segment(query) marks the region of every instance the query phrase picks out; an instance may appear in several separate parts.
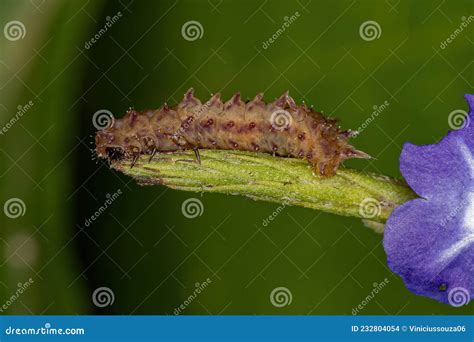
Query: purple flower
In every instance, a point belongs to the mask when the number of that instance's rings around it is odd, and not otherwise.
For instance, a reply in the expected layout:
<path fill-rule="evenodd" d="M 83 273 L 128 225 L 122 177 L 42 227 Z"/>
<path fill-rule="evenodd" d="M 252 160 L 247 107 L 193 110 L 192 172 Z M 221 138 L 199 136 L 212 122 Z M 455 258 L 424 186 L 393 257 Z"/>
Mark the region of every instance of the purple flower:
<path fill-rule="evenodd" d="M 474 295 L 474 95 L 465 95 L 470 111 L 463 124 L 459 129 L 449 132 L 438 144 L 419 146 L 409 143 L 405 143 L 400 159 L 400 169 L 407 182 L 420 198 L 409 201 L 396 208 L 388 219 L 384 235 L 384 245 L 390 269 L 402 277 L 408 289 L 416 294 L 429 297 L 454 306 L 467 305 Z"/>

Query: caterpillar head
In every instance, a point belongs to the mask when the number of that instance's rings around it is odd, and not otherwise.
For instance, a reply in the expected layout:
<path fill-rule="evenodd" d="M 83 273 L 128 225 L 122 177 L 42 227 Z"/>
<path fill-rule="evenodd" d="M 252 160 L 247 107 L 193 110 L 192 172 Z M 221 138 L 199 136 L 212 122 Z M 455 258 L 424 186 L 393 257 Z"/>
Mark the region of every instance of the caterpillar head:
<path fill-rule="evenodd" d="M 141 153 L 151 153 L 158 148 L 156 138 L 150 130 L 149 124 L 148 115 L 144 115 L 130 109 L 122 119 L 112 120 L 111 126 L 100 130 L 96 133 L 95 139 L 96 145 L 96 152 L 99 157 L 111 160 L 133 159 Z"/>

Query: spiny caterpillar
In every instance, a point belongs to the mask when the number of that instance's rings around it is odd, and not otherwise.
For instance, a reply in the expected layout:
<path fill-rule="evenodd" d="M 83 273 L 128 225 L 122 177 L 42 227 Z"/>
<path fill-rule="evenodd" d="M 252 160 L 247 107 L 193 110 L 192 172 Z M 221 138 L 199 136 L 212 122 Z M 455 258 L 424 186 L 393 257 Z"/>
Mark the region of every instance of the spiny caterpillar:
<path fill-rule="evenodd" d="M 341 162 L 349 158 L 368 158 L 368 155 L 352 147 L 346 140 L 355 135 L 351 130 L 340 131 L 334 119 L 326 118 L 304 104 L 297 106 L 287 92 L 275 101 L 267 104 L 262 99 L 264 94 L 259 94 L 251 101 L 244 103 L 241 99 L 240 93 L 236 93 L 229 101 L 223 103 L 220 98 L 220 94 L 215 94 L 204 104 L 194 96 L 192 87 L 177 106 L 170 108 L 166 103 L 161 109 L 138 112 L 130 109 L 122 119 L 113 120 L 111 126 L 96 132 L 96 151 L 99 157 L 111 160 L 132 159 L 132 166 L 141 154 L 150 155 L 150 161 L 157 152 L 171 152 L 181 150 L 193 149 L 199 161 L 198 149 L 215 149 L 265 152 L 280 156 L 289 156 L 308 160 L 316 173 L 322 176 L 333 176 Z"/>

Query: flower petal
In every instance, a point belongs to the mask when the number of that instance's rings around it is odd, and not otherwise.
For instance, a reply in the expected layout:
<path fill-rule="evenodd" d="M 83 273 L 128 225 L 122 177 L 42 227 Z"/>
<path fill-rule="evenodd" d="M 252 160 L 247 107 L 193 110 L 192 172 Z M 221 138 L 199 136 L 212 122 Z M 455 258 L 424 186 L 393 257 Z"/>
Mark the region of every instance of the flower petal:
<path fill-rule="evenodd" d="M 429 297 L 456 306 L 468 303 L 474 294 L 474 95 L 466 95 L 466 99 L 470 107 L 470 111 L 462 128 L 449 132 L 438 144 L 418 146 L 409 143 L 405 144 L 400 159 L 400 169 L 407 182 L 417 194 L 423 198 L 412 200 L 396 208 L 387 221 L 384 236 L 384 247 L 387 254 L 389 267 L 402 277 L 408 289 L 417 294 Z"/>
<path fill-rule="evenodd" d="M 384 247 L 388 257 L 388 264 L 391 270 L 402 277 L 408 289 L 416 294 L 430 297 L 449 304 L 449 295 L 452 289 L 463 288 L 470 294 L 474 294 L 474 233 L 466 229 L 458 229 L 463 226 L 465 208 L 461 207 L 457 210 L 440 202 L 435 204 L 423 199 L 415 199 L 404 204 L 397 208 L 387 222 L 384 235 Z"/>

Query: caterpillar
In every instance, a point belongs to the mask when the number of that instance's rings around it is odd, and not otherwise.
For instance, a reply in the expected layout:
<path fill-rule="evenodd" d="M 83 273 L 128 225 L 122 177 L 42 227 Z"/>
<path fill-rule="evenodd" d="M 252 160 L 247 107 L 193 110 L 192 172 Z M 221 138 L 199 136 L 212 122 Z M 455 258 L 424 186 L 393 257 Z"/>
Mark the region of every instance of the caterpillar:
<path fill-rule="evenodd" d="M 97 156 L 111 160 L 132 159 L 132 167 L 140 155 L 150 155 L 150 161 L 157 152 L 163 153 L 181 150 L 194 149 L 200 163 L 198 149 L 216 149 L 249 151 L 269 153 L 279 156 L 300 158 L 308 161 L 316 174 L 323 176 L 331 176 L 335 174 L 341 162 L 349 158 L 370 158 L 367 154 L 356 149 L 346 141 L 357 133 L 350 130 L 340 131 L 336 119 L 328 118 L 303 104 L 298 106 L 287 92 L 273 102 L 267 104 L 263 100 L 263 93 L 258 94 L 252 101 L 242 102 L 240 93 L 236 93 L 231 99 L 224 103 L 219 94 L 215 94 L 204 104 L 195 97 L 192 88 L 186 92 L 182 101 L 176 106 L 172 108 L 166 104 L 157 110 L 147 110 L 140 112 L 130 109 L 122 119 L 112 120 L 111 125 L 98 131 L 95 138 Z"/>

